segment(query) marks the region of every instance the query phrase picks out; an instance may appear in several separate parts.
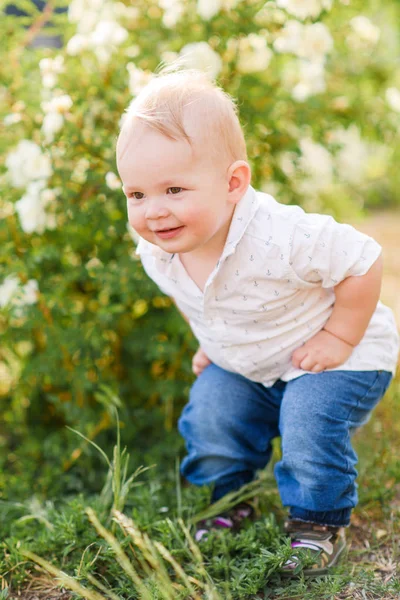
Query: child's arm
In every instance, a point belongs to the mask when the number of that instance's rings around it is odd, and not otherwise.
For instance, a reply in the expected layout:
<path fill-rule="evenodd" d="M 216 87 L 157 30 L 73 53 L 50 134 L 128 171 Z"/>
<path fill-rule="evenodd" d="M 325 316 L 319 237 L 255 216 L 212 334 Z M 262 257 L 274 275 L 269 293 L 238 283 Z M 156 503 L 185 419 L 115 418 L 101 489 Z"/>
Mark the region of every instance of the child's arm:
<path fill-rule="evenodd" d="M 335 294 L 335 303 L 331 316 L 325 325 L 324 330 L 329 332 L 343 340 L 349 343 L 354 347 L 360 342 L 365 332 L 379 300 L 381 288 L 383 265 L 382 255 L 379 257 L 364 276 L 352 276 L 345 279 L 334 288 Z"/>
<path fill-rule="evenodd" d="M 344 363 L 351 354 L 354 348 L 362 339 L 378 302 L 380 293 L 382 276 L 382 256 L 379 257 L 364 276 L 350 276 L 345 279 L 334 288 L 336 297 L 333 311 L 324 328 L 293 353 L 292 362 L 295 367 L 309 371 L 318 372 L 339 366 Z"/>

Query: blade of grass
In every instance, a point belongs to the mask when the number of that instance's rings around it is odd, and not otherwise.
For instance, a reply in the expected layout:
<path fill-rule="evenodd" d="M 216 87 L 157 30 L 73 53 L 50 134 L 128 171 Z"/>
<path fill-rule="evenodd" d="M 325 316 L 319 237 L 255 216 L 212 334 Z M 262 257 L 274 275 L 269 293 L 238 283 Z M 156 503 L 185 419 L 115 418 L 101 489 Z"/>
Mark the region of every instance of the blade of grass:
<path fill-rule="evenodd" d="M 160 591 L 167 600 L 174 600 L 175 594 L 173 585 L 163 563 L 162 559 L 158 554 L 149 537 L 143 533 L 136 527 L 131 519 L 119 511 L 114 511 L 114 517 L 123 529 L 130 535 L 133 542 L 140 550 L 144 557 L 154 570 L 153 572 L 161 585 Z"/>
<path fill-rule="evenodd" d="M 21 554 L 32 561 L 38 564 L 58 579 L 62 585 L 66 587 L 85 598 L 89 600 L 107 600 L 104 596 L 93 590 L 86 588 L 80 584 L 72 577 L 55 567 L 47 561 L 34 553 L 27 550 L 21 550 Z"/>
<path fill-rule="evenodd" d="M 93 509 L 87 507 L 86 512 L 91 522 L 99 534 L 106 540 L 113 550 L 115 552 L 117 560 L 125 572 L 132 580 L 144 600 L 152 600 L 151 594 L 143 582 L 117 540 L 108 530 L 101 525 Z"/>

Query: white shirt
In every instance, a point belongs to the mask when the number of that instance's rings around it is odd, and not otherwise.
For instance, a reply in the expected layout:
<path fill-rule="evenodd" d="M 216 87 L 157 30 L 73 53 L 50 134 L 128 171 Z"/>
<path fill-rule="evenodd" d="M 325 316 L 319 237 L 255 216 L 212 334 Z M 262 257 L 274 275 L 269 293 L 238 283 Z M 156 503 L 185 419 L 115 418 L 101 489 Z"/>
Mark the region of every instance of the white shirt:
<path fill-rule="evenodd" d="M 188 275 L 177 254 L 171 254 L 141 238 L 137 247 L 144 269 L 164 293 L 173 298 L 180 310 L 187 316 L 194 335 L 211 361 L 222 368 L 242 375 L 249 379 L 269 386 L 279 379 L 287 381 L 304 374 L 304 370 L 293 367 L 291 360 L 292 352 L 322 329 L 332 313 L 335 296 L 333 287 L 349 276 L 362 275 L 366 273 L 381 253 L 381 246 L 370 237 L 345 224 L 339 224 L 330 216 L 306 213 L 298 206 L 281 205 L 270 195 L 256 191 L 250 186 L 236 207 L 222 255 L 208 278 L 203 293 Z M 363 338 L 346 362 L 333 370 L 385 370 L 395 372 L 399 348 L 399 339 L 393 312 L 379 301 Z"/>

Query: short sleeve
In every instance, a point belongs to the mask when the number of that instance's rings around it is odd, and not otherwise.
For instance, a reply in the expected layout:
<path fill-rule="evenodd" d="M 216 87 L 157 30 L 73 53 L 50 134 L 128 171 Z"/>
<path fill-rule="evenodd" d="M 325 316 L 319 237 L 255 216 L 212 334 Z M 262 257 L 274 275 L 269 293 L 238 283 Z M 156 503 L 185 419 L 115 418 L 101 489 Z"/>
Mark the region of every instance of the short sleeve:
<path fill-rule="evenodd" d="M 332 217 L 318 214 L 303 214 L 299 221 L 294 225 L 290 241 L 290 265 L 298 277 L 306 283 L 318 283 L 325 288 L 334 287 L 349 276 L 360 276 L 366 274 L 380 255 L 382 248 L 374 239 L 360 232 L 350 225 L 337 223 Z"/>

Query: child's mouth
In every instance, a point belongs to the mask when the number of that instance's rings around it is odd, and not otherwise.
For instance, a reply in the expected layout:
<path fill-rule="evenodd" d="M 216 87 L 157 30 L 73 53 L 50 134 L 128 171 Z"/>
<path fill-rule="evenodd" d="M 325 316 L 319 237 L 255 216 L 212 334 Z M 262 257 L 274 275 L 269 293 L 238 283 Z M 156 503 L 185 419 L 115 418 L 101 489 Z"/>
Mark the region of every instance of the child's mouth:
<path fill-rule="evenodd" d="M 168 239 L 174 237 L 180 233 L 184 226 L 180 226 L 175 228 L 164 230 L 160 230 L 155 232 L 157 236 L 161 238 L 162 239 Z"/>

